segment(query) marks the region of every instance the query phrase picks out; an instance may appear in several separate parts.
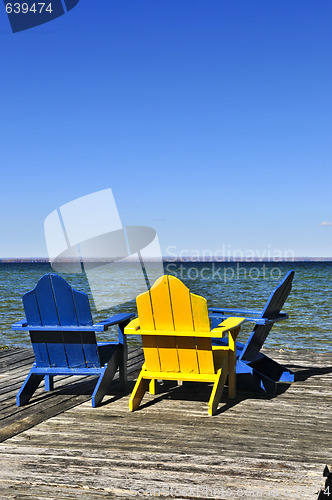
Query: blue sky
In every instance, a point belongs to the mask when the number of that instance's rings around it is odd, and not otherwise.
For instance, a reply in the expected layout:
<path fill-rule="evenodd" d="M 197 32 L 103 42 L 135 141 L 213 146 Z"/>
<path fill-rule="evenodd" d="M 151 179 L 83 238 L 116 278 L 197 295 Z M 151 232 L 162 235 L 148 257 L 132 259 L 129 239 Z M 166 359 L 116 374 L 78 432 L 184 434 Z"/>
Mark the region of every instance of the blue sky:
<path fill-rule="evenodd" d="M 97 0 L 81 0 L 74 9 L 60 18 L 36 28 L 13 34 L 2 5 L 0 20 L 1 96 L 0 120 L 1 210 L 0 226 L 1 236 L 0 257 L 30 257 L 47 255 L 43 226 L 46 216 L 64 203 L 105 188 L 112 188 L 123 225 L 149 225 L 157 230 L 164 255 L 226 250 L 260 255 L 291 252 L 296 256 L 331 257 L 332 238 L 331 182 L 332 172 L 332 4 L 330 0 L 268 0 Z"/>

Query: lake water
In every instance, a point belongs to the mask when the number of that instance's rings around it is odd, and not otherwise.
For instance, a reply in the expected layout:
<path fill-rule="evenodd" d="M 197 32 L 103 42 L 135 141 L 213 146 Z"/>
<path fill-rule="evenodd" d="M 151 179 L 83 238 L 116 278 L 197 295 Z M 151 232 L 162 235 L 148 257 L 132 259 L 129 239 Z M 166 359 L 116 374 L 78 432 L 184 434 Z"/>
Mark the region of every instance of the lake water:
<path fill-rule="evenodd" d="M 289 319 L 275 324 L 265 343 L 265 347 L 289 349 L 301 349 L 325 352 L 332 351 L 332 321 L 331 317 L 332 301 L 331 285 L 332 279 L 332 262 L 280 262 L 266 263 L 260 262 L 232 263 L 228 262 L 220 263 L 177 262 L 164 264 L 165 273 L 176 275 L 195 293 L 203 296 L 207 299 L 209 307 L 230 307 L 262 309 L 272 290 L 289 270 L 293 269 L 295 273 L 292 290 L 285 304 L 283 311 L 289 313 Z M 11 331 L 11 324 L 24 317 L 22 302 L 22 295 L 33 288 L 41 276 L 53 270 L 48 263 L 0 263 L 0 299 L 1 333 L 0 344 L 10 346 L 30 346 L 29 333 Z M 96 310 L 86 274 L 64 273 L 61 275 L 75 288 L 89 294 L 94 321 L 102 320 L 117 312 L 136 312 L 134 299 L 104 310 Z M 119 277 L 114 293 L 134 285 L 136 277 L 139 279 L 137 267 L 127 264 L 126 270 L 123 274 L 124 278 Z M 252 323 L 246 323 L 242 329 L 240 340 L 245 340 L 251 331 Z M 115 331 L 98 336 L 100 340 L 106 340 L 115 335 Z M 133 344 L 139 339 L 129 339 Z"/>

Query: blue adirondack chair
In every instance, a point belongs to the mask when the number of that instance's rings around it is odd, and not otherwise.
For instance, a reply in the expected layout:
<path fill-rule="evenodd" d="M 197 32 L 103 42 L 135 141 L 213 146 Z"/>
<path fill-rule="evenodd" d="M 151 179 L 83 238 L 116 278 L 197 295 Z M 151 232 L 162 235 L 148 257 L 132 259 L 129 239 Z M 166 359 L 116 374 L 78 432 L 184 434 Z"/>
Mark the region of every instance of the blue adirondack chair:
<path fill-rule="evenodd" d="M 127 366 L 127 348 L 124 333 L 124 328 L 135 314 L 118 314 L 97 324 L 93 324 L 89 301 L 86 294 L 73 289 L 64 279 L 54 274 L 46 274 L 39 281 L 34 289 L 26 293 L 23 298 L 26 319 L 12 325 L 13 330 L 25 330 L 29 331 L 35 357 L 35 361 L 17 396 L 17 407 L 27 403 L 43 379 L 45 379 L 45 390 L 52 390 L 54 386 L 53 377 L 57 375 L 98 375 L 99 377 L 92 395 L 92 407 L 98 406 L 107 392 L 116 371 L 119 367 L 119 377 L 122 384 L 126 382 Z M 97 342 L 95 333 L 105 331 L 109 326 L 118 324 L 119 336 L 118 342 Z"/>
<path fill-rule="evenodd" d="M 262 353 L 260 351 L 274 323 L 281 320 L 288 318 L 288 314 L 280 312 L 291 290 L 294 271 L 289 271 L 280 283 L 272 292 L 262 311 L 218 308 L 210 308 L 209 310 L 212 328 L 216 327 L 221 321 L 228 317 L 237 315 L 244 316 L 246 320 L 255 322 L 254 328 L 245 344 L 237 342 L 237 360 L 236 365 L 237 383 L 239 388 L 254 390 L 262 390 L 271 394 L 276 391 L 278 381 L 287 382 L 294 382 L 294 373 Z M 213 343 L 218 346 L 224 341 L 216 338 Z"/>

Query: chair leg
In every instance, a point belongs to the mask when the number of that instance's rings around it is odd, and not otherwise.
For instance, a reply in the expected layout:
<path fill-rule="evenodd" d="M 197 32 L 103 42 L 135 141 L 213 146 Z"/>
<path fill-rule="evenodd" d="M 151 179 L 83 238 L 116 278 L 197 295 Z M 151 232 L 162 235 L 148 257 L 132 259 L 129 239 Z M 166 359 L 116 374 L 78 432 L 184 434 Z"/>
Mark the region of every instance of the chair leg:
<path fill-rule="evenodd" d="M 149 393 L 152 395 L 156 395 L 157 393 L 157 381 L 155 379 L 151 379 L 153 380 L 150 380 L 149 385 Z"/>
<path fill-rule="evenodd" d="M 46 391 L 50 391 L 54 390 L 54 377 L 50 375 L 45 375 L 45 389 Z"/>
<path fill-rule="evenodd" d="M 121 344 L 120 343 L 119 348 L 121 352 L 121 361 L 119 365 L 119 381 L 121 389 L 124 390 L 126 386 L 127 382 L 127 368 L 128 348 L 126 342 L 125 344 Z"/>
<path fill-rule="evenodd" d="M 214 384 L 210 398 L 208 408 L 208 412 L 210 416 L 214 415 L 217 409 L 223 390 L 228 372 L 228 360 L 226 359 L 224 364 L 222 368 L 217 371 L 217 378 Z"/>
<path fill-rule="evenodd" d="M 229 398 L 233 400 L 236 396 L 236 354 L 231 349 L 228 354 L 229 358 L 228 364 L 229 364 L 228 370 L 229 374 L 228 382 L 229 388 L 228 387 Z"/>
<path fill-rule="evenodd" d="M 148 389 L 150 381 L 150 379 L 143 379 L 144 371 L 145 370 L 141 370 L 141 371 L 135 385 L 132 393 L 129 400 L 129 410 L 131 411 L 135 411 L 139 406 L 143 398 L 145 393 Z"/>
<path fill-rule="evenodd" d="M 119 349 L 117 349 L 111 358 L 105 366 L 104 372 L 100 376 L 98 380 L 91 398 L 92 407 L 96 407 L 99 406 L 103 398 L 107 393 L 109 389 L 114 376 L 118 368 L 121 361 L 120 357 L 121 355 Z"/>
<path fill-rule="evenodd" d="M 236 396 L 236 339 L 238 334 L 240 330 L 240 327 L 229 333 L 229 346 L 228 361 L 229 367 L 228 365 L 229 379 L 229 398 L 233 400 Z"/>
<path fill-rule="evenodd" d="M 40 384 L 44 377 L 43 375 L 37 375 L 30 371 L 19 391 L 16 397 L 17 406 L 21 406 L 27 403 Z"/>

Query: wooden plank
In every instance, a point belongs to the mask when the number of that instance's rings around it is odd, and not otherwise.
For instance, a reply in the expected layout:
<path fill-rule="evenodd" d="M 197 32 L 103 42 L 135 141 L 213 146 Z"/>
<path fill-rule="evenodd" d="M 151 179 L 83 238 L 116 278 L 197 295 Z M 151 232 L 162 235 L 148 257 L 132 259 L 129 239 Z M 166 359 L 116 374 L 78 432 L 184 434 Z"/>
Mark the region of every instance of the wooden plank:
<path fill-rule="evenodd" d="M 47 332 L 31 331 L 30 334 L 31 341 L 33 348 L 36 362 L 38 366 L 43 367 L 50 367 L 50 361 L 48 352 L 47 339 L 48 335 L 53 332 Z M 45 332 L 45 337 L 44 335 Z"/>
<path fill-rule="evenodd" d="M 72 289 L 70 285 L 67 282 L 57 275 L 51 274 L 50 277 L 51 284 L 53 289 L 54 299 L 56 306 L 59 322 L 58 324 L 61 325 L 70 326 L 79 325 L 76 308 L 74 303 Z M 90 309 L 89 304 L 87 309 Z"/>
<path fill-rule="evenodd" d="M 192 310 L 189 289 L 179 280 L 172 276 L 168 276 L 169 283 L 170 295 L 171 299 L 173 315 L 174 325 L 175 330 L 183 332 L 188 331 L 193 331 L 194 328 Z"/>
<path fill-rule="evenodd" d="M 39 332 L 31 332 L 31 339 L 34 339 L 32 343 L 37 343 L 39 347 L 39 345 L 44 345 L 46 346 L 49 363 L 49 367 L 68 367 L 68 362 L 64 345 L 62 331 Z M 44 367 L 48 364 L 41 363 L 39 364 L 36 357 L 37 367 Z M 38 342 L 35 341 L 38 334 Z"/>
<path fill-rule="evenodd" d="M 35 295 L 36 297 L 41 320 L 41 325 L 59 325 L 59 320 L 58 313 L 50 278 L 50 275 L 46 275 L 40 279 L 35 288 Z M 23 301 L 25 309 L 27 319 L 29 324 L 31 324 L 29 320 L 30 312 L 27 308 L 27 305 L 23 296 Z"/>
<path fill-rule="evenodd" d="M 42 320 L 41 318 L 37 300 L 37 297 L 34 289 L 29 292 L 25 293 L 23 297 L 23 302 L 25 309 L 27 312 L 27 319 L 30 325 L 34 325 L 38 326 L 42 324 Z"/>
<path fill-rule="evenodd" d="M 15 445 L 16 456 L 8 451 L 3 450 L 3 460 L 11 464 L 15 463 L 15 471 L 10 471 L 7 464 L 0 476 L 2 487 L 2 494 L 8 494 L 12 489 L 18 497 L 27 498 L 76 499 L 84 497 L 89 499 L 108 498 L 122 498 L 127 499 L 138 496 L 156 498 L 186 500 L 191 499 L 230 498 L 230 493 L 235 498 L 271 498 L 275 500 L 282 500 L 299 498 L 314 499 L 315 495 L 299 497 L 301 489 L 309 493 L 319 477 L 320 469 L 317 464 L 295 463 L 284 461 L 272 460 L 266 463 L 261 459 L 252 459 L 246 456 L 239 459 L 231 457 L 218 459 L 216 454 L 209 454 L 203 459 L 196 453 L 183 457 L 175 452 L 169 453 L 151 450 L 146 457 L 141 453 L 130 450 L 126 457 L 118 458 L 111 452 L 105 451 L 102 458 L 89 453 L 87 460 L 81 456 L 82 450 L 76 449 L 79 455 L 75 457 L 63 455 L 57 460 L 43 449 L 41 455 L 44 465 L 40 465 L 36 448 L 29 446 L 30 453 L 28 457 L 23 456 L 23 446 Z M 29 458 L 32 478 L 30 482 L 18 476 L 28 470 Z M 302 487 L 296 496 L 287 496 L 286 492 L 296 494 L 295 487 L 300 487 L 301 483 L 299 479 L 302 474 Z M 106 477 L 106 469 L 113 471 Z M 45 476 L 37 473 L 40 468 Z M 11 479 L 5 479 L 6 472 Z M 80 472 L 84 470 L 85 477 Z M 245 492 L 245 497 L 240 495 Z"/>
<path fill-rule="evenodd" d="M 192 310 L 194 325 L 194 330 L 197 332 L 210 332 L 210 324 L 208 314 L 207 302 L 205 298 L 191 293 L 190 295 L 191 297 Z"/>
<path fill-rule="evenodd" d="M 0 442 L 1 442 L 38 424 L 49 418 L 50 418 L 91 398 L 91 396 L 80 395 L 80 396 L 65 397 L 59 398 L 53 397 L 53 402 L 45 401 L 39 404 L 38 408 L 31 407 L 18 418 L 18 415 L 12 414 L 6 421 L 6 426 L 0 428 Z"/>
<path fill-rule="evenodd" d="M 199 366 L 197 353 L 196 346 L 196 337 L 176 337 L 178 359 L 179 361 L 180 370 L 185 373 L 199 373 Z"/>
<path fill-rule="evenodd" d="M 196 337 L 197 353 L 199 372 L 203 374 L 208 374 L 215 373 L 212 346 L 211 338 L 202 338 Z"/>
<path fill-rule="evenodd" d="M 68 361 L 68 366 L 75 368 L 86 368 L 86 361 L 83 348 L 81 337 L 81 332 L 74 332 L 68 331 L 70 332 L 64 331 L 66 332 L 62 332 L 63 339 L 65 352 L 66 353 L 66 357 Z M 98 353 L 96 347 L 96 353 L 98 362 L 99 362 Z"/>
<path fill-rule="evenodd" d="M 136 299 L 137 309 L 140 320 L 140 326 L 142 330 L 155 330 L 155 325 L 151 301 L 150 291 L 144 293 L 139 295 Z"/>
<path fill-rule="evenodd" d="M 4 362 L 5 364 L 7 359 L 14 359 L 18 358 L 23 355 L 26 357 L 29 350 L 30 349 L 24 348 L 18 348 L 14 347 L 10 348 L 0 349 L 0 368 Z M 32 348 L 31 350 L 31 356 L 32 354 Z"/>
<path fill-rule="evenodd" d="M 95 332 L 91 331 L 92 332 L 80 332 L 82 347 L 83 345 L 84 356 L 86 360 L 86 366 L 92 368 L 101 366 L 99 356 Z"/>
<path fill-rule="evenodd" d="M 0 395 L 0 442 L 12 436 L 53 416 L 84 401 L 89 401 L 96 382 L 96 377 L 67 377 L 57 376 L 54 391 L 50 392 L 45 392 L 43 382 L 28 405 L 17 408 L 15 399 L 18 391 L 31 367 L 31 349 L 22 350 L 16 351 L 14 348 L 11 357 L 14 361 L 17 356 L 22 364 L 22 354 L 26 352 L 26 364 L 22 366 L 18 375 L 15 379 L 15 383 L 12 383 L 12 370 L 3 373 L 2 378 L 0 378 L 1 383 L 8 388 L 7 392 Z M 128 373 L 130 379 L 138 374 L 143 362 L 143 355 L 141 347 L 129 349 L 128 360 Z M 118 371 L 114 378 L 115 383 L 113 387 L 115 391 L 118 383 Z"/>
<path fill-rule="evenodd" d="M 150 336 L 142 335 L 142 346 L 143 344 L 145 362 L 147 369 L 153 371 L 157 371 L 161 369 L 159 354 L 157 347 L 157 340 L 156 336 Z"/>
<path fill-rule="evenodd" d="M 81 384 L 88 382 L 89 385 L 92 379 L 95 383 L 95 378 L 86 379 L 87 377 L 82 376 L 80 377 L 56 377 L 56 385 L 54 391 L 50 392 L 45 391 L 43 382 L 42 381 L 32 399 L 27 406 L 16 407 L 16 396 L 18 391 L 14 390 L 7 394 L 7 399 L 1 402 L 0 409 L 1 410 L 0 417 L 0 425 L 6 425 L 7 419 L 15 414 L 15 415 L 24 414 L 21 412 L 28 412 L 34 407 L 33 411 L 38 411 L 38 404 L 43 402 L 43 404 L 48 402 L 60 394 L 67 394 L 71 392 L 74 396 L 76 391 L 84 390 Z"/>
<path fill-rule="evenodd" d="M 324 483 L 322 473 L 331 449 L 332 435 L 330 424 L 330 410 L 332 403 L 332 354 L 282 352 L 265 350 L 279 363 L 293 365 L 300 379 L 289 386 L 280 383 L 279 392 L 274 396 L 240 393 L 231 404 L 224 391 L 221 406 L 214 417 L 207 416 L 206 407 L 211 391 L 211 385 L 198 384 L 162 390 L 158 398 L 146 394 L 139 411 L 131 414 L 128 410 L 129 395 L 108 399 L 103 407 L 92 409 L 88 400 L 7 440 L 0 445 L 0 498 L 7 498 L 88 498 L 105 498 L 158 497 L 167 499 L 210 498 L 270 498 L 276 500 L 314 499 Z M 100 436 L 112 436 L 102 440 Z"/>
<path fill-rule="evenodd" d="M 167 336 L 160 335 L 156 336 L 158 348 L 158 355 L 159 355 L 161 371 L 166 372 L 180 372 L 180 369 L 178 355 L 176 339 L 174 336 Z"/>
<path fill-rule="evenodd" d="M 0 376 L 9 372 L 13 372 L 14 377 L 15 376 L 15 372 L 28 364 L 32 365 L 33 362 L 35 358 L 33 354 L 31 354 L 32 350 L 29 349 L 29 352 L 23 357 L 22 355 L 21 359 L 14 358 L 10 359 L 5 363 L 4 363 L 0 369 Z"/>
<path fill-rule="evenodd" d="M 164 276 L 159 279 L 156 282 L 150 290 L 151 301 L 152 307 L 155 326 L 155 329 L 159 331 L 168 330 L 174 330 L 174 325 L 170 295 L 167 276 Z M 140 313 L 138 313 L 140 320 L 141 318 Z M 141 328 L 143 329 L 143 325 Z"/>
<path fill-rule="evenodd" d="M 72 289 L 73 298 L 77 315 L 78 323 L 81 326 L 89 326 L 93 324 L 89 301 L 88 297 L 85 293 Z"/>

